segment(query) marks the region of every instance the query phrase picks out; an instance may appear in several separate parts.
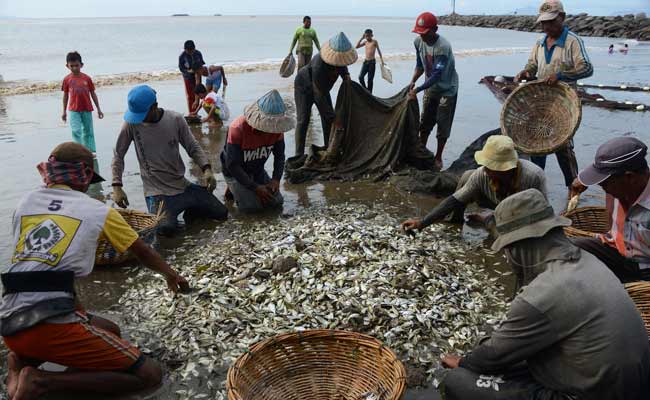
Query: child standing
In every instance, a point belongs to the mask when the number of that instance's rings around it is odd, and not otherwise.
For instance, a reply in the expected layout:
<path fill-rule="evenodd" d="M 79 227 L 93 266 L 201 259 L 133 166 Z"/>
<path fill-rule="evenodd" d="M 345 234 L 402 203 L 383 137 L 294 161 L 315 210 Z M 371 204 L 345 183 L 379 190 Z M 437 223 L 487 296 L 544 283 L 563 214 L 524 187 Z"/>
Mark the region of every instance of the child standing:
<path fill-rule="evenodd" d="M 62 86 L 63 96 L 63 113 L 61 118 L 65 122 L 68 120 L 68 111 L 70 115 L 70 124 L 74 141 L 83 145 L 87 148 L 94 154 L 96 151 L 92 118 L 93 107 L 91 101 L 91 97 L 97 109 L 99 119 L 102 119 L 104 115 L 100 108 L 94 85 L 91 78 L 80 71 L 83 66 L 81 55 L 75 51 L 67 54 L 66 59 L 66 66 L 72 72 L 64 78 Z"/>
<path fill-rule="evenodd" d="M 356 47 L 357 49 L 365 46 L 365 58 L 359 77 L 360 84 L 365 88 L 372 93 L 373 89 L 373 84 L 376 67 L 375 53 L 378 52 L 383 66 L 384 63 L 382 54 L 378 44 L 377 40 L 373 39 L 373 31 L 370 29 L 366 29 L 362 37 L 358 42 Z M 364 82 L 366 74 L 368 75 L 368 84 Z"/>

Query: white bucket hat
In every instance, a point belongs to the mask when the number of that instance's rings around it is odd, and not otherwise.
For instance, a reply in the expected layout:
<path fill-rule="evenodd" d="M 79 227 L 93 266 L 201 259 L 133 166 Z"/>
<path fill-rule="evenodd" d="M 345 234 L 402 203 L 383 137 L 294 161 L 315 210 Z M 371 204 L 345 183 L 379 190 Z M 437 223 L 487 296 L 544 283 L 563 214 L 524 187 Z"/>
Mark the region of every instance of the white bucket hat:
<path fill-rule="evenodd" d="M 356 50 L 343 32 L 342 31 L 323 44 L 320 51 L 320 55 L 324 62 L 330 65 L 340 67 L 347 66 L 353 64 L 357 61 L 358 55 Z"/>
<path fill-rule="evenodd" d="M 507 246 L 524 239 L 544 237 L 552 228 L 571 226 L 571 220 L 561 216 L 556 216 L 552 208 L 542 193 L 536 189 L 529 189 L 507 197 L 496 208 L 494 214 L 496 225 L 496 229 L 499 235 L 492 246 L 493 250 L 498 251 Z"/>
<path fill-rule="evenodd" d="M 516 168 L 518 163 L 518 156 L 513 141 L 510 137 L 503 135 L 491 135 L 487 140 L 482 150 L 475 152 L 474 157 L 477 163 L 493 171 L 507 171 Z"/>
<path fill-rule="evenodd" d="M 245 108 L 244 115 L 247 123 L 257 130 L 266 133 L 283 133 L 291 130 L 295 128 L 296 122 L 293 113 L 293 105 L 282 98 L 278 91 L 274 89 L 267 93 L 255 102 Z"/>

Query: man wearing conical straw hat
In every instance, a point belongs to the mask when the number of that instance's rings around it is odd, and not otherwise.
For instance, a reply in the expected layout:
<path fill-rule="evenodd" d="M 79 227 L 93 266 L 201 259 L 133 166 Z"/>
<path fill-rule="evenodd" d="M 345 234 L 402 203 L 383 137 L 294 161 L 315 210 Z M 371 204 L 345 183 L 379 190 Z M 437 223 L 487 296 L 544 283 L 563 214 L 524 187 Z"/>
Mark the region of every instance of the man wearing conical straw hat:
<path fill-rule="evenodd" d="M 510 195 L 520 191 L 532 188 L 539 190 L 546 196 L 546 180 L 543 171 L 533 163 L 526 160 L 519 160 L 511 138 L 504 135 L 494 135 L 489 137 L 482 150 L 475 152 L 475 160 L 481 167 L 475 170 L 466 171 L 461 178 L 456 192 L 437 205 L 428 215 L 421 219 L 409 219 L 401 224 L 405 231 L 416 229 L 421 230 L 434 223 L 442 220 L 453 213 L 456 218 L 463 216 L 466 205 L 474 202 L 485 208 L 493 209 L 504 199 Z M 469 219 L 484 223 L 491 228 L 493 224 L 493 219 L 490 212 L 481 214 L 469 214 Z"/>
<path fill-rule="evenodd" d="M 311 62 L 297 73 L 294 84 L 295 88 L 295 100 L 297 112 L 297 122 L 295 140 L 295 155 L 303 155 L 305 150 L 305 142 L 310 119 L 312 106 L 316 105 L 320 114 L 324 140 L 324 146 L 328 145 L 330 132 L 335 116 L 332 100 L 329 93 L 339 76 L 345 80 L 350 80 L 350 75 L 347 66 L 353 64 L 358 58 L 356 50 L 342 31 L 323 44 L 319 54 L 314 57 Z"/>
<path fill-rule="evenodd" d="M 246 212 L 253 212 L 262 210 L 266 208 L 277 208 L 282 206 L 283 198 L 278 187 L 284 171 L 285 153 L 284 133 L 295 128 L 292 105 L 284 101 L 277 90 L 272 90 L 244 109 L 244 115 L 238 117 L 230 125 L 226 144 L 220 157 L 224 176 L 229 190 L 241 211 Z M 265 170 L 264 165 L 272 154 L 275 161 L 271 178 Z"/>

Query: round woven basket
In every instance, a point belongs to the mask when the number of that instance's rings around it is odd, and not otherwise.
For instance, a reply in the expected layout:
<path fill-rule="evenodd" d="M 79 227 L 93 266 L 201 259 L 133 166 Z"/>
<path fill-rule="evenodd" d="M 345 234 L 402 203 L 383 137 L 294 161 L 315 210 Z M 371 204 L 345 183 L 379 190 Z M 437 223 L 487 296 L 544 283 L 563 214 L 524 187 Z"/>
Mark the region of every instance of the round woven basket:
<path fill-rule="evenodd" d="M 135 210 L 116 209 L 130 226 L 138 233 L 138 237 L 150 245 L 154 244 L 156 237 L 156 228 L 160 219 L 160 215 L 154 215 Z M 98 241 L 98 244 L 95 261 L 95 265 L 110 265 L 119 264 L 134 259 L 135 255 L 128 251 L 124 253 L 119 253 L 105 237 Z"/>
<path fill-rule="evenodd" d="M 392 351 L 375 338 L 354 332 L 331 330 L 313 330 L 280 335 L 254 344 L 247 352 L 240 356 L 230 368 L 227 377 L 228 400 L 302 400 L 307 399 L 330 400 L 364 400 L 368 399 L 399 400 L 405 390 L 406 376 L 404 367 Z"/>
<path fill-rule="evenodd" d="M 572 220 L 572 225 L 564 228 L 566 236 L 571 237 L 597 237 L 599 234 L 606 233 L 610 228 L 606 207 L 599 207 L 592 206 L 588 207 L 581 207 L 562 215 Z"/>
<path fill-rule="evenodd" d="M 555 85 L 549 85 L 541 80 L 521 85 L 514 90 L 506 100 L 501 111 L 500 121 L 502 133 L 512 138 L 517 149 L 525 154 L 538 155 L 549 154 L 554 152 L 572 138 L 580 124 L 582 113 L 581 101 L 575 90 L 565 83 L 559 83 Z"/>
<path fill-rule="evenodd" d="M 645 325 L 647 333 L 650 337 L 650 282 L 642 281 L 640 282 L 636 282 L 625 284 L 625 287 L 640 313 Z"/>

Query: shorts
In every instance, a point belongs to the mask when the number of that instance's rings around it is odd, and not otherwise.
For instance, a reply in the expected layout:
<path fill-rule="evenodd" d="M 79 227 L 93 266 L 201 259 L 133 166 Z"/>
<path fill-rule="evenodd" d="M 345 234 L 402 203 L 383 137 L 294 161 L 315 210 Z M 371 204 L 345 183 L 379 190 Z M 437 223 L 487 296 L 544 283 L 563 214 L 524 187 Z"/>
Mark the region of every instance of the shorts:
<path fill-rule="evenodd" d="M 12 336 L 3 338 L 7 347 L 21 358 L 55 363 L 71 368 L 88 371 L 121 371 L 133 373 L 144 363 L 145 357 L 139 350 L 128 342 L 107 331 L 90 324 L 88 316 L 84 313 L 78 312 L 81 322 L 62 324 L 42 323 Z"/>

